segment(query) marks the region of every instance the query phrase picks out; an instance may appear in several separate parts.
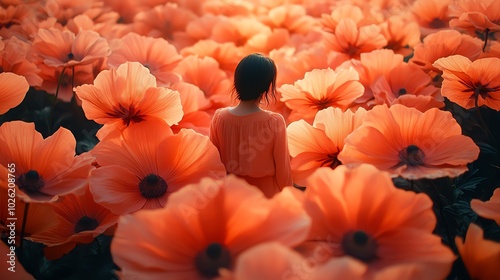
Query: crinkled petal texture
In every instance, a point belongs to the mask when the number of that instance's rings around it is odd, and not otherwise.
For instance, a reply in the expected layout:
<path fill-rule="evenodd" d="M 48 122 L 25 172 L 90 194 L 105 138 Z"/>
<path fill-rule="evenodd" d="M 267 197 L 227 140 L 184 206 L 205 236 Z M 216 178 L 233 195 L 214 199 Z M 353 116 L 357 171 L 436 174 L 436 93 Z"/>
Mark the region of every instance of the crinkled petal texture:
<path fill-rule="evenodd" d="M 479 106 L 486 106 L 498 111 L 500 111 L 500 58 L 495 57 L 478 59 L 472 62 L 470 59 L 461 55 L 455 55 L 447 57 L 441 58 L 436 61 L 433 66 L 443 71 L 443 81 L 441 91 L 444 97 L 466 109 L 473 108 Z"/>
<path fill-rule="evenodd" d="M 388 273 L 387 269 L 396 268 L 400 272 L 411 272 L 406 279 L 443 279 L 449 273 L 454 257 L 452 251 L 441 243 L 439 236 L 431 234 L 437 222 L 432 209 L 432 202 L 427 195 L 401 190 L 394 186 L 389 175 L 370 165 L 364 164 L 352 169 L 342 165 L 333 170 L 329 168 L 320 168 L 308 178 L 308 187 L 305 191 L 303 205 L 313 221 L 308 241 L 297 248 L 318 263 L 324 263 L 332 258 L 348 255 L 365 263 L 368 267 L 365 279 L 377 278 L 378 273 Z M 413 266 L 405 270 L 399 266 Z M 363 237 L 359 239 L 352 236 Z"/>
<path fill-rule="evenodd" d="M 393 177 L 399 176 L 409 179 L 449 177 L 455 177 L 468 170 L 467 164 L 477 159 L 479 154 L 479 148 L 470 138 L 461 134 L 461 129 L 451 113 L 434 108 L 423 112 L 399 104 L 395 104 L 389 108 L 385 105 L 378 105 L 368 112 L 362 125 L 346 138 L 344 148 L 340 153 L 338 157 L 344 165 L 355 166 L 364 163 L 371 164 L 382 170 L 389 171 Z"/>
<path fill-rule="evenodd" d="M 195 132 L 190 129 L 182 129 L 179 133 L 174 135 L 166 123 L 158 120 L 152 120 L 133 125 L 125 129 L 122 133 L 116 132 L 110 134 L 102 141 L 96 145 L 92 151 L 97 163 L 100 167 L 93 171 L 89 177 L 90 189 L 97 203 L 101 204 L 116 214 L 132 213 L 141 209 L 152 209 L 165 207 L 168 196 L 188 184 L 197 183 L 202 177 L 222 178 L 226 173 L 225 168 L 220 159 L 217 149 L 210 141 L 208 137 Z"/>
<path fill-rule="evenodd" d="M 106 70 L 100 72 L 94 81 L 94 85 L 83 85 L 75 88 L 76 95 L 82 100 L 82 107 L 87 118 L 105 125 L 97 133 L 100 140 L 113 130 L 121 130 L 133 123 L 137 123 L 151 119 L 161 119 L 170 125 L 176 124 L 181 120 L 183 113 L 179 93 L 163 87 L 157 87 L 156 80 L 146 67 L 138 62 L 125 62 L 116 69 Z"/>
<path fill-rule="evenodd" d="M 0 115 L 5 113 L 12 108 L 13 108 L 20 104 L 23 100 L 26 94 L 29 89 L 29 85 L 25 77 L 9 72 L 0 73 Z"/>
<path fill-rule="evenodd" d="M 330 68 L 325 69 L 315 69 L 305 74 L 303 79 L 296 81 L 293 85 L 287 84 L 281 86 L 280 89 L 282 96 L 281 100 L 292 110 L 290 118 L 293 120 L 303 119 L 307 121 L 311 121 L 319 110 L 327 108 L 331 106 L 341 108 L 344 112 L 354 100 L 362 95 L 364 91 L 364 87 L 359 81 L 359 75 L 353 68 L 343 69 L 335 71 Z"/>
<path fill-rule="evenodd" d="M 299 185 L 304 186 L 306 178 L 318 168 L 324 166 L 328 166 L 334 168 L 340 164 L 337 158 L 338 154 L 344 145 L 344 139 L 355 129 L 360 126 L 367 110 L 361 108 L 354 112 L 348 110 L 344 112 L 339 108 L 330 107 L 317 112 L 312 125 L 303 120 L 296 121 L 290 124 L 287 128 L 288 141 L 291 156 L 293 157 L 291 163 L 294 182 Z"/>
<path fill-rule="evenodd" d="M 232 270 L 240 254 L 255 245 L 265 242 L 275 241 L 287 246 L 293 246 L 303 241 L 307 236 L 311 221 L 298 200 L 296 190 L 290 187 L 270 199 L 265 198 L 259 190 L 233 175 L 230 175 L 224 179 L 216 180 L 205 178 L 198 183 L 187 186 L 171 195 L 165 208 L 151 211 L 140 211 L 132 215 L 121 216 L 111 247 L 113 259 L 122 270 L 124 277 L 132 277 L 152 279 L 207 279 L 195 263 L 196 256 L 204 253 L 211 244 L 229 254 L 224 266 L 215 266 L 215 271 L 222 267 Z"/>
<path fill-rule="evenodd" d="M 483 231 L 478 225 L 471 223 L 467 232 L 464 243 L 462 237 L 456 237 L 455 242 L 460 255 L 466 267 L 471 279 L 477 279 L 481 280 L 494 279 L 498 278 L 500 270 L 498 265 L 500 262 L 500 243 L 484 239 L 483 235 Z"/>
<path fill-rule="evenodd" d="M 496 188 L 493 194 L 489 200 L 484 202 L 478 199 L 471 199 L 471 207 L 479 216 L 490 219 L 494 220 L 500 226 L 500 188 Z"/>
<path fill-rule="evenodd" d="M 7 167 L 9 163 L 15 163 L 16 182 L 19 189 L 16 193 L 26 202 L 43 202 L 56 200 L 58 196 L 81 191 L 86 184 L 89 171 L 94 168 L 91 163 L 95 159 L 87 153 L 75 156 L 76 140 L 70 131 L 61 127 L 52 135 L 44 139 L 40 133 L 35 130 L 34 123 L 28 123 L 20 121 L 5 122 L 0 128 L 0 165 Z M 21 177 L 33 179 L 25 179 L 23 184 Z"/>

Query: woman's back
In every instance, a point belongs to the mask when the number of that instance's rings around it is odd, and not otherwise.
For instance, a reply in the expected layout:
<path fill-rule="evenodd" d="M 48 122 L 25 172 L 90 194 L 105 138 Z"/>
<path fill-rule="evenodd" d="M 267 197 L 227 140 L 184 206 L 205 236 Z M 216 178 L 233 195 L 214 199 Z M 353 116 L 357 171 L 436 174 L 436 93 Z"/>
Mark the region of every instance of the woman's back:
<path fill-rule="evenodd" d="M 289 161 L 288 147 L 286 137 L 286 127 L 284 119 L 280 114 L 265 110 L 261 110 L 245 115 L 241 116 L 233 114 L 228 107 L 217 110 L 213 117 L 211 127 L 210 138 L 214 144 L 219 150 L 222 161 L 225 165 L 228 173 L 234 174 L 247 180 L 249 183 L 257 186 L 269 197 L 280 191 L 283 187 L 292 185 L 291 175 Z"/>

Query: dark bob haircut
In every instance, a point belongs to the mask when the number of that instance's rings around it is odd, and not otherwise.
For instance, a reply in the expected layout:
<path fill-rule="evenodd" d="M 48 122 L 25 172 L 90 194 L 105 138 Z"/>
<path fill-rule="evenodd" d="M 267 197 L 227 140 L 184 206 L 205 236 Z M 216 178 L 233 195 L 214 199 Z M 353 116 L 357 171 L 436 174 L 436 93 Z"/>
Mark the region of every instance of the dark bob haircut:
<path fill-rule="evenodd" d="M 233 93 L 235 93 L 238 99 L 243 101 L 256 100 L 260 100 L 264 97 L 269 104 L 269 97 L 275 100 L 277 68 L 273 60 L 261 54 L 253 53 L 243 58 L 236 67 L 234 75 L 234 82 Z"/>

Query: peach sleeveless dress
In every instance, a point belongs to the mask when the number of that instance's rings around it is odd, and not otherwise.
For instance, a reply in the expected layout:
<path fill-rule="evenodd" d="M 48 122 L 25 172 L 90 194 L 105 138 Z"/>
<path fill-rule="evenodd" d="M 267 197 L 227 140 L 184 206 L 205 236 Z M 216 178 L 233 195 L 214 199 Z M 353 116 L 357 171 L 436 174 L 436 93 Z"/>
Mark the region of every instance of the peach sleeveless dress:
<path fill-rule="evenodd" d="M 211 122 L 210 133 L 210 141 L 218 148 L 221 159 L 225 166 L 228 174 L 234 174 L 262 190 L 267 197 L 271 197 L 286 186 L 292 186 L 290 162 L 286 132 L 286 124 L 282 115 L 271 111 L 263 110 L 243 116 L 238 116 L 229 112 L 229 108 L 221 108 L 216 110 Z"/>

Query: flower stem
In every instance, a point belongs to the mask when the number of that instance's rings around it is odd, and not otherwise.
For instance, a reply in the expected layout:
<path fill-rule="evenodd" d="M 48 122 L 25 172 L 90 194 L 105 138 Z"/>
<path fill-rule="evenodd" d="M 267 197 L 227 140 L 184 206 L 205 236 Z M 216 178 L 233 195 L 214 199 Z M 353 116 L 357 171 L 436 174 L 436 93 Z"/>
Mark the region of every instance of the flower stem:
<path fill-rule="evenodd" d="M 20 239 L 20 246 L 18 247 L 22 248 L 23 247 L 23 243 L 25 232 L 26 225 L 27 221 L 28 212 L 30 204 L 31 203 L 26 203 L 25 206 L 23 216 L 22 226 L 21 230 Z"/>
<path fill-rule="evenodd" d="M 484 44 L 482 50 L 484 53 L 487 45 L 489 33 L 490 32 L 489 28 L 486 28 L 484 32 L 485 33 L 485 37 Z"/>

